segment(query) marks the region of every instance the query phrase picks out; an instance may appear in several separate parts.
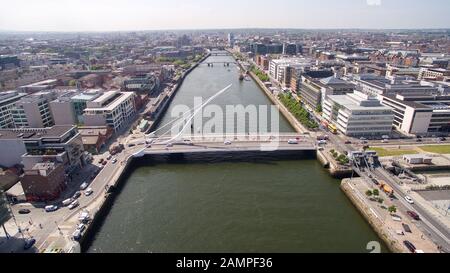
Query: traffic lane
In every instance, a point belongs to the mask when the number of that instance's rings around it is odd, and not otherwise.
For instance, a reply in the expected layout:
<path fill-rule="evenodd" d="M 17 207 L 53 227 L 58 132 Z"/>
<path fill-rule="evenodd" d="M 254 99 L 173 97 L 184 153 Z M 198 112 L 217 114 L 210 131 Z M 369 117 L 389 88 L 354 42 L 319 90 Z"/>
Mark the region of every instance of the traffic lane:
<path fill-rule="evenodd" d="M 401 198 L 396 198 L 398 199 L 393 202 L 398 204 L 400 208 L 402 207 L 405 212 L 409 210 L 417 212 L 422 217 L 421 222 L 423 222 L 426 229 L 429 233 L 434 235 L 434 237 L 440 239 L 447 249 L 450 250 L 449 235 L 449 230 L 445 227 L 444 227 L 431 216 L 430 216 L 428 212 L 424 210 L 419 206 L 415 204 L 411 204 L 406 201 L 405 198 L 407 195 L 403 193 L 396 183 L 389 183 L 390 178 L 388 177 L 380 171 L 376 169 L 376 173 L 383 178 L 383 180 L 387 182 L 392 186 L 396 193 Z"/>

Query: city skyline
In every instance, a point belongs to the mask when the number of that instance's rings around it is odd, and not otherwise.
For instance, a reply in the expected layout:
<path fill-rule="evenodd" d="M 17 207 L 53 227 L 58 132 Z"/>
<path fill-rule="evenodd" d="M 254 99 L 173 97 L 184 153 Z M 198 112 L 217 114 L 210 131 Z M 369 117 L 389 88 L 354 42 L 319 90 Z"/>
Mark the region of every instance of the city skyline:
<path fill-rule="evenodd" d="M 37 3 L 24 0 L 19 0 L 12 3 L 0 0 L 1 4 L 16 12 L 2 14 L 0 21 L 0 31 L 53 31 L 57 32 L 100 31 L 118 31 L 214 29 L 277 28 L 305 29 L 438 29 L 450 27 L 450 18 L 446 16 L 450 7 L 450 3 L 444 3 L 438 0 L 422 1 L 413 1 L 399 0 L 393 1 L 371 0 L 352 0 L 336 1 L 324 0 L 315 2 L 286 0 L 276 1 L 260 1 L 250 0 L 243 3 L 235 0 L 213 4 L 209 1 L 201 0 L 178 1 L 172 0 L 161 2 L 150 0 L 133 0 L 126 5 L 119 1 L 94 0 L 89 2 L 68 0 L 58 1 L 44 0 Z"/>

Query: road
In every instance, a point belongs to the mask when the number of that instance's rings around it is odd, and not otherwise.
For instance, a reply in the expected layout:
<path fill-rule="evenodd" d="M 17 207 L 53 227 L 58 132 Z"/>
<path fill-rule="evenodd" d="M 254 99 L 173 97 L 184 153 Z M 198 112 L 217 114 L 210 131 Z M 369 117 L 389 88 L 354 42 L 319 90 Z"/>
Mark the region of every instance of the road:
<path fill-rule="evenodd" d="M 372 173 L 377 178 L 381 181 L 387 182 L 394 190 L 397 200 L 396 202 L 398 206 L 398 208 L 402 210 L 402 212 L 406 213 L 406 211 L 415 211 L 422 217 L 420 222 L 424 224 L 417 223 L 417 225 L 423 228 L 432 238 L 436 243 L 444 248 L 445 252 L 450 252 L 450 233 L 447 227 L 440 222 L 436 220 L 433 216 L 429 214 L 427 210 L 423 209 L 420 205 L 408 203 L 405 199 L 406 195 L 395 181 L 388 172 L 380 167 L 375 169 Z"/>

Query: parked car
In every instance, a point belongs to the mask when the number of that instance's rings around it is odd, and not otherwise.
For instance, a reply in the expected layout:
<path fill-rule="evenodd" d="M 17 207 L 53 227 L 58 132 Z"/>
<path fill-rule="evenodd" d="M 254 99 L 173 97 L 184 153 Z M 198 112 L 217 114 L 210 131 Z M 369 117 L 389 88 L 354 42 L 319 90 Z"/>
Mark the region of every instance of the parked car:
<path fill-rule="evenodd" d="M 19 214 L 29 214 L 31 211 L 28 209 L 21 209 L 17 212 L 19 212 Z"/>
<path fill-rule="evenodd" d="M 346 143 L 344 144 L 352 144 L 352 142 L 348 140 L 344 142 Z"/>
<path fill-rule="evenodd" d="M 112 155 L 109 155 L 107 158 L 107 160 L 110 160 L 112 157 Z"/>
<path fill-rule="evenodd" d="M 407 211 L 407 214 L 412 218 L 417 221 L 421 220 L 420 219 L 420 217 L 416 212 L 412 211 Z"/>
<path fill-rule="evenodd" d="M 413 204 L 414 204 L 414 202 L 411 197 L 407 196 L 405 196 L 405 199 L 408 203 Z"/>
<path fill-rule="evenodd" d="M 92 188 L 89 188 L 84 192 L 85 196 L 90 196 L 93 192 Z"/>
<path fill-rule="evenodd" d="M 107 161 L 103 161 L 102 164 L 104 167 L 107 163 Z"/>
<path fill-rule="evenodd" d="M 224 140 L 224 145 L 230 145 L 233 143 L 231 141 L 227 140 L 225 142 Z"/>
<path fill-rule="evenodd" d="M 78 205 L 79 207 L 79 202 L 77 200 L 73 201 L 68 207 L 70 211 L 71 210 L 77 207 Z"/>
<path fill-rule="evenodd" d="M 416 138 L 416 142 L 422 142 L 422 139 L 418 138 L 417 140 Z"/>
<path fill-rule="evenodd" d="M 112 161 L 112 165 L 113 164 L 117 163 L 117 159 L 115 157 Z"/>
<path fill-rule="evenodd" d="M 82 183 L 80 186 L 80 190 L 84 190 L 90 185 L 86 182 Z"/>
<path fill-rule="evenodd" d="M 75 230 L 73 234 L 72 235 L 73 239 L 77 241 L 81 238 L 81 232 L 79 230 Z"/>
<path fill-rule="evenodd" d="M 77 199 L 81 196 L 81 192 L 80 191 L 76 191 L 78 192 L 75 192 L 72 198 L 73 200 L 72 201 Z"/>
<path fill-rule="evenodd" d="M 26 250 L 30 249 L 36 242 L 37 241 L 33 238 L 26 240 L 24 245 L 23 249 Z"/>
<path fill-rule="evenodd" d="M 298 144 L 299 143 L 297 139 L 289 139 L 288 142 L 288 144 Z"/>
<path fill-rule="evenodd" d="M 376 185 L 377 185 L 381 184 L 376 180 L 378 179 L 372 178 L 372 182 Z"/>
<path fill-rule="evenodd" d="M 99 161 L 99 164 L 101 164 L 105 161 L 104 160 L 102 157 Z"/>
<path fill-rule="evenodd" d="M 402 225 L 405 231 L 405 232 L 412 233 L 412 231 L 409 226 L 409 225 L 403 223 Z"/>
<path fill-rule="evenodd" d="M 83 232 L 86 228 L 85 224 L 81 223 L 77 225 L 76 230 L 80 230 L 78 231 Z"/>
<path fill-rule="evenodd" d="M 49 205 L 44 208 L 46 212 L 52 212 L 57 210 L 58 208 L 58 206 L 54 205 Z"/>
<path fill-rule="evenodd" d="M 405 243 L 403 244 L 407 247 L 410 252 L 414 253 L 416 249 L 416 247 L 410 242 L 406 240 L 402 242 Z"/>
<path fill-rule="evenodd" d="M 69 199 L 64 199 L 66 200 L 62 201 L 62 205 L 65 206 L 66 206 L 70 205 L 73 201 L 73 199 L 71 198 L 67 198 Z"/>

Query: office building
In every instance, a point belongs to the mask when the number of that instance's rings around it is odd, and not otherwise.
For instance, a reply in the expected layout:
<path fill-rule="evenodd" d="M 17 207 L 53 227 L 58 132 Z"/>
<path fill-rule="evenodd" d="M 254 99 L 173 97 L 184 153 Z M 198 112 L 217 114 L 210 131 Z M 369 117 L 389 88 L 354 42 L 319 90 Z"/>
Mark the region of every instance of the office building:
<path fill-rule="evenodd" d="M 131 122 L 136 112 L 135 103 L 135 97 L 134 93 L 130 92 L 108 91 L 96 99 L 87 103 L 87 107 L 84 111 L 84 122 L 86 126 L 100 126 L 107 125 L 113 128 L 116 133 L 128 123 Z"/>
<path fill-rule="evenodd" d="M 300 89 L 299 94 L 302 100 L 302 102 L 308 105 L 313 109 L 317 109 L 322 107 L 322 103 L 327 95 L 341 95 L 353 92 L 355 88 L 353 84 L 338 78 L 334 77 L 329 77 L 320 79 L 314 78 L 309 75 L 303 75 Z"/>
<path fill-rule="evenodd" d="M 0 166 L 10 167 L 19 164 L 24 165 L 25 169 L 31 169 L 37 163 L 52 161 L 62 163 L 67 173 L 72 172 L 84 165 L 83 151 L 84 151 L 81 137 L 75 126 L 55 126 L 47 128 L 0 129 Z"/>
<path fill-rule="evenodd" d="M 11 112 L 16 102 L 26 95 L 25 93 L 20 93 L 16 91 L 8 91 L 4 92 L 0 92 L 0 129 L 11 128 L 15 127 L 14 122 L 14 120 Z"/>
<path fill-rule="evenodd" d="M 409 135 L 429 135 L 446 134 L 450 132 L 450 95 L 435 95 L 424 93 L 425 94 L 393 95 L 384 95 L 380 97 L 383 104 L 393 109 L 395 117 L 393 125 L 400 131 Z"/>
<path fill-rule="evenodd" d="M 11 111 L 13 117 L 14 123 L 16 128 L 39 128 L 50 127 L 54 125 L 54 120 L 50 108 L 50 102 L 56 99 L 56 93 L 51 91 L 41 91 L 24 97 L 17 101 Z"/>
<path fill-rule="evenodd" d="M 365 94 L 361 92 L 355 91 L 354 93 L 350 93 L 343 95 L 327 95 L 323 104 L 323 117 L 328 121 L 335 125 L 340 132 L 348 136 L 358 137 L 361 136 L 375 136 L 390 135 L 392 131 L 392 126 L 394 117 L 392 109 L 386 106 L 382 105 L 376 97 Z"/>

